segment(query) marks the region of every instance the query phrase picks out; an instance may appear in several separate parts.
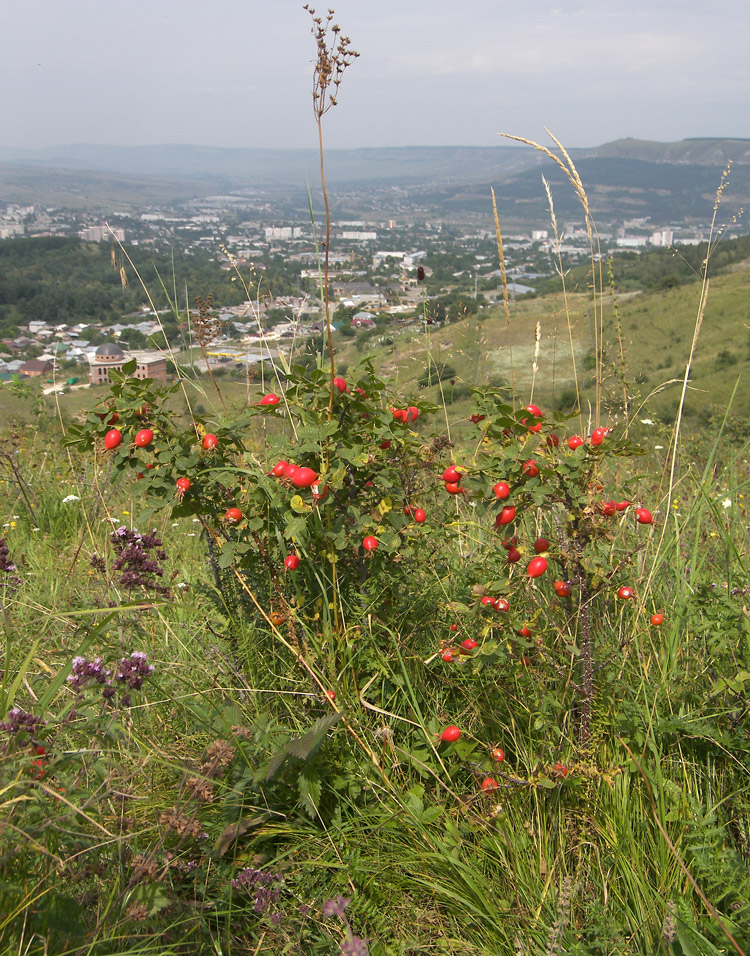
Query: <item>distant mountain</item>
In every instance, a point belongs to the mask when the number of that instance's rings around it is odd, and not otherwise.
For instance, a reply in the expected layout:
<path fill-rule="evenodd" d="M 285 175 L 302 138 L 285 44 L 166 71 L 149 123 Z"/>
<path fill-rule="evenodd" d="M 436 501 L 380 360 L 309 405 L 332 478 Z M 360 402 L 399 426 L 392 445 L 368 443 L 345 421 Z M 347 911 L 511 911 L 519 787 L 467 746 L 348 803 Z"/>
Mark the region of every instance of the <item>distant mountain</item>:
<path fill-rule="evenodd" d="M 635 159 L 655 163 L 725 166 L 730 161 L 737 164 L 750 164 L 750 139 L 694 138 L 672 143 L 665 143 L 627 138 L 611 142 L 587 151 L 574 151 L 579 155 L 597 158 Z"/>
<path fill-rule="evenodd" d="M 269 187 L 304 187 L 307 182 L 316 182 L 319 174 L 318 150 L 302 149 L 227 148 L 172 145 L 125 147 L 90 145 L 71 145 L 32 150 L 0 148 L 0 164 L 97 173 L 107 172 L 138 176 L 196 179 L 240 186 Z M 494 147 L 415 147 L 330 150 L 326 152 L 326 177 L 341 184 L 394 182 L 399 183 L 441 182 L 501 176 L 537 165 L 542 161 L 533 151 L 506 145 Z"/>
<path fill-rule="evenodd" d="M 119 209 L 184 202 L 201 196 L 234 193 L 261 193 L 277 209 L 285 212 L 307 210 L 306 185 L 319 189 L 319 163 L 317 150 L 238 149 L 173 145 L 126 147 L 87 145 L 72 145 L 33 150 L 0 148 L 0 199 L 75 207 Z M 576 216 L 577 202 L 561 181 L 561 170 L 541 152 L 515 144 L 490 147 L 413 147 L 330 150 L 326 152 L 326 175 L 333 197 L 348 214 L 403 214 L 408 208 L 426 216 L 472 217 L 489 212 L 489 189 L 494 187 L 506 215 L 518 225 L 548 221 L 545 192 L 540 187 L 540 172 L 553 184 L 558 214 Z M 716 188 L 730 159 L 734 163 L 728 194 L 740 205 L 750 203 L 750 139 L 700 138 L 667 143 L 623 138 L 594 148 L 570 149 L 600 224 L 640 216 L 664 223 L 709 219 Z"/>

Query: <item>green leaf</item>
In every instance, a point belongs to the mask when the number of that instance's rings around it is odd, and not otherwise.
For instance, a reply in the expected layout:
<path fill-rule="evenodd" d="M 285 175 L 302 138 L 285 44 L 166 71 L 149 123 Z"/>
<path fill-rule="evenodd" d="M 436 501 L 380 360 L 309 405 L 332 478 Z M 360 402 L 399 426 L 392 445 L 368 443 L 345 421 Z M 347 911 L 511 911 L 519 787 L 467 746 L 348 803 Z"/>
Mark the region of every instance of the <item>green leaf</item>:
<path fill-rule="evenodd" d="M 335 712 L 326 715 L 315 722 L 306 733 L 287 742 L 280 752 L 275 755 L 269 763 L 266 775 L 267 781 L 273 778 L 288 757 L 292 756 L 303 761 L 309 760 L 317 751 L 322 744 L 329 730 L 337 724 L 343 716 L 342 712 Z"/>
<path fill-rule="evenodd" d="M 322 791 L 322 785 L 321 780 L 317 772 L 306 766 L 301 771 L 298 777 L 297 783 L 300 800 L 305 811 L 311 819 L 316 819 Z"/>

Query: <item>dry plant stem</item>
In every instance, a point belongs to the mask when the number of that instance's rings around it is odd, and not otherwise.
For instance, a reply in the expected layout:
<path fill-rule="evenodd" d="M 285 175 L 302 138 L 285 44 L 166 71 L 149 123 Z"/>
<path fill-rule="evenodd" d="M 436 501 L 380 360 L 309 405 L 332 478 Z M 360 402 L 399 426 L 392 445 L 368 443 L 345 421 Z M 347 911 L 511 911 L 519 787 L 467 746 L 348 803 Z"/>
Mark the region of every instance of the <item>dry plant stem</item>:
<path fill-rule="evenodd" d="M 589 744 L 591 736 L 591 726 L 593 699 L 595 691 L 594 680 L 593 649 L 591 637 L 591 624 L 589 616 L 589 597 L 585 579 L 579 577 L 581 592 L 581 604 L 580 615 L 581 637 L 582 686 L 582 700 L 580 730 L 580 740 L 581 748 L 585 750 Z"/>
<path fill-rule="evenodd" d="M 164 331 L 160 316 L 150 293 L 136 266 L 120 241 L 115 237 L 111 228 L 107 222 L 106 225 L 122 253 L 125 257 L 136 275 L 147 298 L 152 311 L 156 317 L 165 340 L 166 348 L 175 367 L 177 369 L 181 388 L 191 419 L 195 418 L 192 408 L 187 390 L 185 386 L 185 380 L 179 370 L 175 355 Z"/>
<path fill-rule="evenodd" d="M 564 157 L 564 161 L 547 147 L 527 138 L 501 133 L 503 137 L 529 146 L 543 153 L 560 167 L 573 186 L 583 208 L 592 265 L 593 319 L 592 325 L 596 363 L 596 391 L 595 418 L 597 425 L 600 419 L 602 387 L 603 343 L 603 312 L 601 302 L 601 265 L 599 261 L 599 291 L 597 291 L 596 275 L 597 251 L 599 247 L 598 237 L 596 239 L 587 196 L 580 176 L 571 158 L 561 143 L 549 130 L 545 130 Z"/>
<path fill-rule="evenodd" d="M 552 226 L 555 236 L 555 243 L 557 251 L 558 269 L 562 290 L 564 307 L 567 325 L 576 396 L 576 402 L 581 430 L 583 430 L 583 420 L 581 406 L 579 382 L 573 336 L 570 307 L 568 297 L 567 285 L 565 279 L 565 272 L 562 261 L 561 240 L 558 227 L 551 190 L 546 178 L 542 177 L 543 182 L 547 196 Z"/>
<path fill-rule="evenodd" d="M 330 211 L 325 178 L 322 124 L 322 117 L 318 115 L 317 120 L 319 143 L 320 165 L 321 184 L 324 201 L 326 222 L 326 233 L 324 253 L 324 285 L 323 292 L 328 346 L 331 376 L 329 402 L 329 417 L 332 412 L 334 397 L 334 387 L 333 380 L 335 376 L 335 368 L 330 317 L 329 276 L 330 234 L 331 228 Z"/>
<path fill-rule="evenodd" d="M 503 290 L 503 304 L 508 336 L 508 344 L 511 375 L 511 388 L 513 404 L 515 409 L 516 394 L 510 317 L 508 287 L 501 230 L 494 188 L 491 190 L 493 210 L 502 286 Z"/>
<path fill-rule="evenodd" d="M 696 882 L 667 833 L 659 817 L 651 785 L 639 761 L 623 739 L 618 736 L 620 742 L 634 762 L 645 784 L 654 819 L 669 849 L 678 865 L 708 910 L 714 918 L 726 937 L 740 956 L 748 956 L 725 926 L 716 910 Z"/>

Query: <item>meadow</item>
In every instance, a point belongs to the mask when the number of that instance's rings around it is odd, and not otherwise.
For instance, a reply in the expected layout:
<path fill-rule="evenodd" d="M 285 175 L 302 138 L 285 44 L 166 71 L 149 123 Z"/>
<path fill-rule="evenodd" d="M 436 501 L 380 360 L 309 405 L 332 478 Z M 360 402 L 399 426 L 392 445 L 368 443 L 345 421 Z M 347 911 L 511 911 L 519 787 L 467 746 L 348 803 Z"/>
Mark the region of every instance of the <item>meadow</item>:
<path fill-rule="evenodd" d="M 528 353 L 516 359 L 516 394 L 486 381 L 475 344 L 493 319 L 423 331 L 424 355 L 466 363 L 461 380 L 486 382 L 452 403 L 449 381 L 420 390 L 412 373 L 384 382 L 366 358 L 332 384 L 327 365 L 287 370 L 283 384 L 234 395 L 197 380 L 186 392 L 121 378 L 110 389 L 72 393 L 89 411 L 61 418 L 40 404 L 32 426 L 7 427 L 1 442 L 3 646 L 0 936 L 4 952 L 64 953 L 719 953 L 747 951 L 750 908 L 750 743 L 747 727 L 750 638 L 747 610 L 747 445 L 731 426 L 731 394 L 722 421 L 687 437 L 638 406 L 602 397 L 599 423 L 592 406 L 582 415 L 531 404 L 551 388 L 541 362 L 532 397 Z M 521 342 L 541 319 L 540 302 L 513 310 L 511 335 Z M 288 461 L 315 472 L 312 485 L 277 467 Z M 695 368 L 716 355 L 696 349 Z"/>
<path fill-rule="evenodd" d="M 612 299 L 595 263 L 591 290 L 562 289 L 558 300 L 517 304 L 498 315 L 402 331 L 390 342 L 325 342 L 247 393 L 241 384 L 193 378 L 189 366 L 169 385 L 112 373 L 109 389 L 70 392 L 51 407 L 19 392 L 0 436 L 2 679 L 0 686 L 0 941 L 3 953 L 55 956 L 299 953 L 323 956 L 694 954 L 746 953 L 750 947 L 750 628 L 748 620 L 747 439 L 729 367 L 741 360 L 709 319 L 745 280 L 745 272 L 711 283 L 710 254 L 697 283 L 649 298 Z M 318 127 L 354 54 L 330 21 L 312 17 L 318 52 L 313 99 Z M 587 213 L 585 191 L 571 162 L 565 173 Z M 213 325 L 205 314 L 194 331 L 208 341 Z M 692 409 L 698 384 L 711 403 Z"/>

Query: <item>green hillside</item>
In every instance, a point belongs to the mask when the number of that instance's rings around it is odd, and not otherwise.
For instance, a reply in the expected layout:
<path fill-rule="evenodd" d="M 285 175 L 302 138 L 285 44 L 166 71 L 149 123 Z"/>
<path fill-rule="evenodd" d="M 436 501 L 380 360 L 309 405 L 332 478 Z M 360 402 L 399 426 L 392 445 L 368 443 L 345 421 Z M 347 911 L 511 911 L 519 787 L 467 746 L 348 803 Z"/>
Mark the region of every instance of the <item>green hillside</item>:
<path fill-rule="evenodd" d="M 530 394 L 537 322 L 540 329 L 540 348 L 534 398 L 549 408 L 570 411 L 575 395 L 574 364 L 571 355 L 571 342 L 584 403 L 593 400 L 593 300 L 590 294 L 574 293 L 567 298 L 570 329 L 562 293 L 512 304 L 510 329 L 500 308 L 494 308 L 425 334 L 413 326 L 399 329 L 379 343 L 383 332 L 359 342 L 340 341 L 339 363 L 350 364 L 361 354 L 371 353 L 377 367 L 394 379 L 405 394 L 422 392 L 417 383 L 427 367 L 429 354 L 438 367 L 447 363 L 454 370 L 442 384 L 447 403 L 455 402 L 457 419 L 467 410 L 469 386 L 515 382 L 522 396 Z M 620 400 L 615 366 L 619 352 L 614 316 L 619 311 L 625 354 L 625 374 L 635 404 L 657 390 L 648 402 L 648 413 L 670 421 L 677 406 L 681 381 L 687 363 L 701 288 L 696 282 L 674 289 L 648 293 L 625 293 L 613 300 L 610 291 L 603 296 L 604 328 L 605 364 L 612 368 L 609 375 L 611 396 Z M 712 281 L 691 376 L 686 412 L 689 421 L 702 424 L 711 416 L 722 413 L 739 378 L 733 413 L 739 417 L 750 415 L 750 392 L 742 377 L 750 358 L 750 318 L 747 302 L 750 285 L 750 266 L 743 264 Z M 439 399 L 439 386 L 428 388 L 429 397 Z"/>

